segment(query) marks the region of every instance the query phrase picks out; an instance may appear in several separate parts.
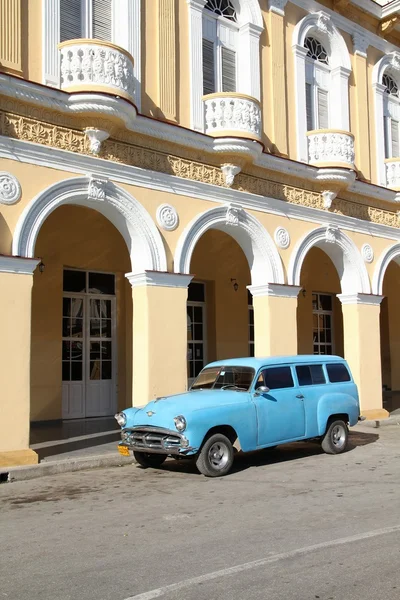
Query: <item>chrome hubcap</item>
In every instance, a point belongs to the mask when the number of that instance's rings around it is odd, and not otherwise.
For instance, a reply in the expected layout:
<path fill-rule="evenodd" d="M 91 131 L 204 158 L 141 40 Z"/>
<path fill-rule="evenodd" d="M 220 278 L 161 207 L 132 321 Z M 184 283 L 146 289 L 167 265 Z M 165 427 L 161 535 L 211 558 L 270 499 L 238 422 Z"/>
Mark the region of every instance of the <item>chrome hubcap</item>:
<path fill-rule="evenodd" d="M 213 444 L 210 448 L 208 454 L 209 461 L 213 468 L 217 470 L 220 470 L 224 468 L 228 462 L 229 458 L 229 450 L 225 443 L 218 442 Z"/>
<path fill-rule="evenodd" d="M 334 445 L 338 448 L 342 448 L 345 444 L 346 440 L 346 432 L 344 426 L 340 425 L 336 425 L 332 430 L 332 441 Z"/>

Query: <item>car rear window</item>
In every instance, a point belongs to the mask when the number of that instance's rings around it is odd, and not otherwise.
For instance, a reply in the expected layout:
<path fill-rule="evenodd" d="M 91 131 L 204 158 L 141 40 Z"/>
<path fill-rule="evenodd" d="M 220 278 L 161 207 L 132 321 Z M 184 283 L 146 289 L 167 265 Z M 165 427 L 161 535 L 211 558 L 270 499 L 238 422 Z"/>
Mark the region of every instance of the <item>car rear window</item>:
<path fill-rule="evenodd" d="M 289 388 L 294 387 L 294 384 L 290 367 L 273 367 L 264 370 L 263 372 L 265 384 L 270 390 L 277 389 Z"/>
<path fill-rule="evenodd" d="M 329 379 L 330 382 L 333 383 L 346 382 L 351 381 L 351 377 L 347 368 L 343 363 L 334 363 L 332 364 L 327 364 L 326 366 Z"/>
<path fill-rule="evenodd" d="M 322 365 L 317 365 L 313 364 L 311 365 L 302 365 L 296 366 L 296 370 L 299 386 L 304 386 L 326 384 L 325 376 L 323 370 Z"/>

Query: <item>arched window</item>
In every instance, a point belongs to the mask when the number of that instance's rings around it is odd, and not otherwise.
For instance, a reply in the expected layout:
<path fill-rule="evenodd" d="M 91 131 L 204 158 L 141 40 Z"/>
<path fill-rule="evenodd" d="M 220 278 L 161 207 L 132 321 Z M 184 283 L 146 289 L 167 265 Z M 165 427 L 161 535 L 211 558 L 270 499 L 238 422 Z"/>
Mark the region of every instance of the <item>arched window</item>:
<path fill-rule="evenodd" d="M 314 37 L 305 37 L 304 46 L 307 50 L 306 63 L 306 81 L 305 85 L 306 91 L 306 107 L 307 131 L 318 129 L 324 129 L 329 128 L 329 104 L 330 74 L 328 54 L 324 46 Z"/>
<path fill-rule="evenodd" d="M 398 86 L 394 79 L 389 74 L 385 73 L 382 78 L 382 84 L 385 88 L 384 109 L 384 130 L 385 152 L 385 158 L 397 158 L 400 156 L 399 147 L 399 107 L 400 103 Z"/>
<path fill-rule="evenodd" d="M 61 0 L 60 5 L 60 42 L 72 39 L 85 38 L 94 38 L 106 41 L 112 41 L 112 0 Z"/>
<path fill-rule="evenodd" d="M 237 55 L 238 33 L 237 16 L 235 8 L 230 0 L 208 0 L 203 13 L 203 91 L 204 95 L 216 92 L 236 92 L 237 84 Z"/>

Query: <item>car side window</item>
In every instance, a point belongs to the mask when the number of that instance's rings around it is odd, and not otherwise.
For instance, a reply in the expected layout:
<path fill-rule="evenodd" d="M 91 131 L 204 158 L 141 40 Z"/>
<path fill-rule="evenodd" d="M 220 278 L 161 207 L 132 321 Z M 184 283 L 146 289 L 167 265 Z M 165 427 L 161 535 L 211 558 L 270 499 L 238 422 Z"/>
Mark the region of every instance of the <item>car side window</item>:
<path fill-rule="evenodd" d="M 347 382 L 351 381 L 351 378 L 347 368 L 343 363 L 332 363 L 326 365 L 328 375 L 330 383 L 338 383 Z"/>
<path fill-rule="evenodd" d="M 322 365 L 313 365 L 300 365 L 296 366 L 296 372 L 298 380 L 299 386 L 304 386 L 326 384 L 325 376 L 323 370 Z"/>
<path fill-rule="evenodd" d="M 264 385 L 268 387 L 270 390 L 279 389 L 289 388 L 294 387 L 293 379 L 290 367 L 286 366 L 281 367 L 273 367 L 265 369 L 262 373 L 264 380 Z M 257 386 L 259 386 L 258 381 L 257 382 Z M 262 383 L 259 385 L 263 385 Z"/>

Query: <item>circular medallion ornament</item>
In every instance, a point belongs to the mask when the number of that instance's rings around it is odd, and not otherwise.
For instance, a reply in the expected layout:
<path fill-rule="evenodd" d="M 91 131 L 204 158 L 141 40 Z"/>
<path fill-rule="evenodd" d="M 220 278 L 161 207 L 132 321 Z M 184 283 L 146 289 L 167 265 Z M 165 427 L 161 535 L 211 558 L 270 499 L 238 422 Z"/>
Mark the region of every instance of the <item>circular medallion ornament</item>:
<path fill-rule="evenodd" d="M 16 177 L 9 173 L 5 172 L 0 172 L 0 204 L 9 205 L 16 204 L 14 203 L 18 202 L 21 196 L 21 187 L 19 182 Z"/>
<path fill-rule="evenodd" d="M 374 255 L 373 248 L 368 244 L 364 244 L 362 248 L 362 254 L 364 261 L 368 263 L 372 263 L 374 259 Z"/>
<path fill-rule="evenodd" d="M 275 232 L 275 241 L 278 247 L 285 249 L 289 247 L 290 243 L 290 235 L 288 231 L 286 229 L 282 227 L 278 227 Z"/>
<path fill-rule="evenodd" d="M 178 227 L 179 221 L 178 213 L 174 207 L 168 204 L 163 204 L 158 207 L 156 216 L 158 223 L 164 230 L 171 231 L 175 230 Z"/>

